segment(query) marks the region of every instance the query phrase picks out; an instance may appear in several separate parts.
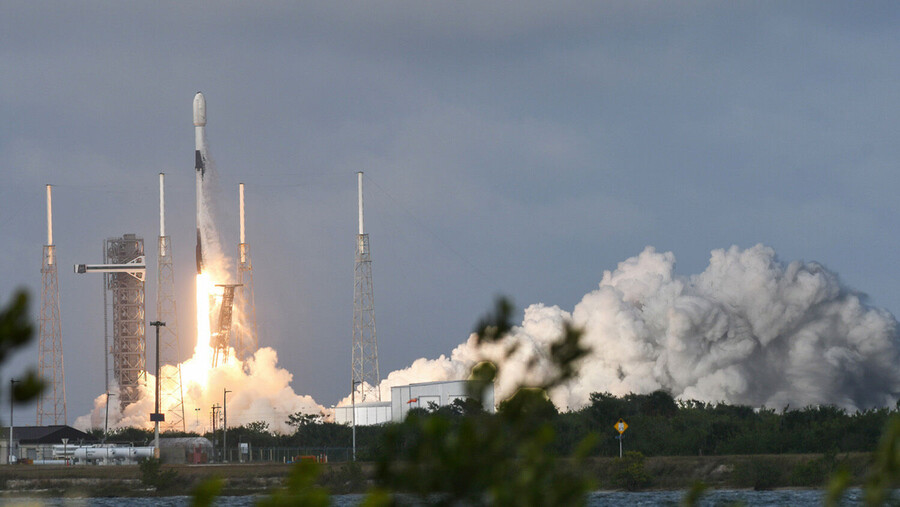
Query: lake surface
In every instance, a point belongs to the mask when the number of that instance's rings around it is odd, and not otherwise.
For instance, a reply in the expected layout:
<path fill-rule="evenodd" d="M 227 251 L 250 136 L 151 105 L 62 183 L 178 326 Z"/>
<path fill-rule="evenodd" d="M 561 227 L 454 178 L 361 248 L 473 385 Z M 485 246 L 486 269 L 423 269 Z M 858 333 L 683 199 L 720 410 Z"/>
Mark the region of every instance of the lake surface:
<path fill-rule="evenodd" d="M 821 506 L 824 494 L 822 490 L 787 490 L 765 491 L 727 490 L 713 490 L 703 496 L 699 505 L 706 507 L 729 505 L 738 502 L 751 506 Z M 58 507 L 119 507 L 125 499 L 128 505 L 139 507 L 185 507 L 190 505 L 190 497 L 132 498 L 33 498 L 3 499 L 3 504 L 12 506 L 39 505 Z M 651 492 L 595 492 L 590 495 L 588 505 L 592 507 L 633 506 L 677 506 L 684 495 L 684 491 L 653 491 Z M 258 496 L 243 496 L 241 497 L 221 497 L 214 504 L 219 507 L 249 507 L 255 505 Z M 359 505 L 364 495 L 339 495 L 332 498 L 336 507 L 349 507 Z M 851 489 L 845 496 L 844 505 L 862 505 L 862 494 L 860 489 Z"/>

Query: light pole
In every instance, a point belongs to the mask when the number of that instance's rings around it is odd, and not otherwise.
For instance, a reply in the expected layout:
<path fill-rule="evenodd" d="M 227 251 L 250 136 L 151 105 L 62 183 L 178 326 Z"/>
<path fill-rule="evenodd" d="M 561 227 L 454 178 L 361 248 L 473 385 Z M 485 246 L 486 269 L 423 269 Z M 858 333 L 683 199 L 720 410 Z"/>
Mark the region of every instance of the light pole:
<path fill-rule="evenodd" d="M 356 385 L 363 383 L 360 381 L 353 381 L 352 384 L 351 398 L 352 414 L 352 461 L 355 462 L 356 460 L 356 430 L 355 395 Z"/>
<path fill-rule="evenodd" d="M 108 436 L 108 423 L 109 403 L 109 398 L 110 396 L 114 396 L 114 394 L 110 394 L 108 390 L 106 393 L 106 410 L 105 421 L 104 434 L 103 443 L 104 443 Z"/>
<path fill-rule="evenodd" d="M 148 323 L 156 328 L 156 365 L 155 400 L 155 411 L 151 415 L 150 420 L 155 423 L 155 440 L 154 457 L 158 459 L 160 456 L 159 427 L 159 423 L 164 420 L 164 415 L 160 413 L 160 359 L 159 355 L 160 351 L 159 341 L 160 335 L 159 328 L 166 325 L 165 322 L 156 321 Z"/>
<path fill-rule="evenodd" d="M 198 433 L 200 428 L 199 423 L 199 414 L 201 410 L 200 407 L 195 407 L 196 420 L 196 424 L 198 428 Z"/>
<path fill-rule="evenodd" d="M 10 379 L 10 419 L 9 442 L 9 449 L 8 464 L 13 464 L 16 459 L 15 454 L 13 448 L 13 431 L 14 421 L 13 417 L 14 395 L 13 393 L 14 389 L 14 385 L 20 381 L 14 379 Z"/>
<path fill-rule="evenodd" d="M 226 398 L 228 393 L 233 392 L 223 388 L 223 463 L 227 462 L 227 409 Z"/>

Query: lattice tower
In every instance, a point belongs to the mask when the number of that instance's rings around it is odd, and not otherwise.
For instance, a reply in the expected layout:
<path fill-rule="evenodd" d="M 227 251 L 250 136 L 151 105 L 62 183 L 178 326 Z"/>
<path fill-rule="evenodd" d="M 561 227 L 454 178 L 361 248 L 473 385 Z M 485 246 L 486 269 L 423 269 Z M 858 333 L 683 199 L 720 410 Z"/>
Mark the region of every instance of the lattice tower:
<path fill-rule="evenodd" d="M 111 351 L 113 359 L 113 375 L 120 389 L 119 400 L 122 408 L 139 400 L 142 386 L 146 381 L 145 291 L 145 280 L 128 273 L 109 273 L 106 278 L 108 282 L 107 287 L 112 299 L 112 328 L 113 342 Z M 105 241 L 105 264 L 124 264 L 144 255 L 143 239 L 133 234 L 126 234 L 119 238 L 110 238 Z"/>
<path fill-rule="evenodd" d="M 162 404 L 166 408 L 163 430 L 186 431 L 186 425 L 184 412 L 182 383 L 180 365 L 178 361 L 178 346 L 177 317 L 174 284 L 174 272 L 170 237 L 165 234 L 165 220 L 164 173 L 159 174 L 160 190 L 159 194 L 160 204 L 160 235 L 158 239 L 157 304 L 156 312 L 157 320 L 168 323 L 160 328 L 160 361 L 163 365 L 160 374 L 160 395 Z"/>
<path fill-rule="evenodd" d="M 369 246 L 369 237 L 363 231 L 362 171 L 358 175 L 359 231 L 357 239 L 355 270 L 352 360 L 352 389 L 356 390 L 358 386 L 362 386 L 361 403 L 371 397 L 380 402 L 380 393 L 377 388 L 380 378 L 378 366 L 373 284 L 372 279 L 372 264 Z"/>
<path fill-rule="evenodd" d="M 66 400 L 63 355 L 61 336 L 57 264 L 52 235 L 52 214 L 51 185 L 46 185 L 48 245 L 43 246 L 41 311 L 39 325 L 39 376 L 49 384 L 38 399 L 36 425 L 43 426 L 46 418 L 49 425 L 67 425 Z"/>
<path fill-rule="evenodd" d="M 67 421 L 65 383 L 60 318 L 57 268 L 54 245 L 44 245 L 43 250 L 42 283 L 42 298 L 40 318 L 39 367 L 39 374 L 48 384 L 39 398 L 37 406 L 37 425 L 65 425 Z"/>
<path fill-rule="evenodd" d="M 174 293 L 174 274 L 170 236 L 160 236 L 158 250 L 157 306 L 156 315 L 158 320 L 166 322 L 166 326 L 160 327 L 160 362 L 166 366 L 161 367 L 160 380 L 161 402 L 166 409 L 163 430 L 186 431 L 184 411 L 181 373 L 178 361 L 178 343 L 176 301 Z"/>
<path fill-rule="evenodd" d="M 239 187 L 240 217 L 240 235 L 238 273 L 238 283 L 241 287 L 236 296 L 237 304 L 243 318 L 242 325 L 235 329 L 235 341 L 238 358 L 243 361 L 254 354 L 258 348 L 258 331 L 256 317 L 252 264 L 250 254 L 250 246 L 245 237 L 244 202 L 244 184 L 240 182 Z"/>

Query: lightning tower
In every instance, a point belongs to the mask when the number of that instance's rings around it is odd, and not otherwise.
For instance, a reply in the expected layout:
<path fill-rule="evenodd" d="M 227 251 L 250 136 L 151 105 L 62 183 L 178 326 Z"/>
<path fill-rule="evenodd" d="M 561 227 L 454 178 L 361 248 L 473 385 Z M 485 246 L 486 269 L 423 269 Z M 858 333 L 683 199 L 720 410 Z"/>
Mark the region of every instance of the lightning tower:
<path fill-rule="evenodd" d="M 39 350 L 39 375 L 49 384 L 40 396 L 37 405 L 37 425 L 67 425 L 65 384 L 61 332 L 57 265 L 52 234 L 52 214 L 51 185 L 46 185 L 47 201 L 47 245 L 43 246 L 42 281 L 42 295 L 39 327 L 40 331 Z"/>
<path fill-rule="evenodd" d="M 186 431 L 185 423 L 181 374 L 177 359 L 178 345 L 176 304 L 174 286 L 174 272 L 170 237 L 166 235 L 165 224 L 164 173 L 159 173 L 160 193 L 160 231 L 158 240 L 157 303 L 156 312 L 157 320 L 167 322 L 166 326 L 160 326 L 160 362 L 166 365 L 160 372 L 160 388 L 163 405 L 168 408 L 165 414 L 164 430 Z"/>
<path fill-rule="evenodd" d="M 369 397 L 380 402 L 380 394 L 377 388 L 380 377 L 378 367 L 376 334 L 371 259 L 368 234 L 364 233 L 363 206 L 363 172 L 358 172 L 358 203 L 359 231 L 357 238 L 355 272 L 352 361 L 352 372 L 351 387 L 355 392 L 358 386 L 362 386 L 361 399 L 364 403 Z"/>
<path fill-rule="evenodd" d="M 253 354 L 258 349 L 258 337 L 255 307 L 255 299 L 253 285 L 253 276 L 249 245 L 245 239 L 245 218 L 244 195 L 244 183 L 239 183 L 239 192 L 240 239 L 239 248 L 238 283 L 241 287 L 238 293 L 238 306 L 242 311 L 244 325 L 236 329 L 236 348 L 239 360 L 245 360 Z"/>

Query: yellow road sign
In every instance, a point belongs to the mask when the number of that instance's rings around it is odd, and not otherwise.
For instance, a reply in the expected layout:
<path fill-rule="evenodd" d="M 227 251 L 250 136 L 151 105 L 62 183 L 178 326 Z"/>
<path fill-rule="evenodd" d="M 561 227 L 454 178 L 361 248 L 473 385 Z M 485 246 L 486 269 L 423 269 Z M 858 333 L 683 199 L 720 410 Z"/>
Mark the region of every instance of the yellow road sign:
<path fill-rule="evenodd" d="M 615 426 L 614 426 L 616 430 L 620 435 L 624 433 L 624 432 L 628 427 L 627 423 L 622 419 L 619 419 Z"/>

